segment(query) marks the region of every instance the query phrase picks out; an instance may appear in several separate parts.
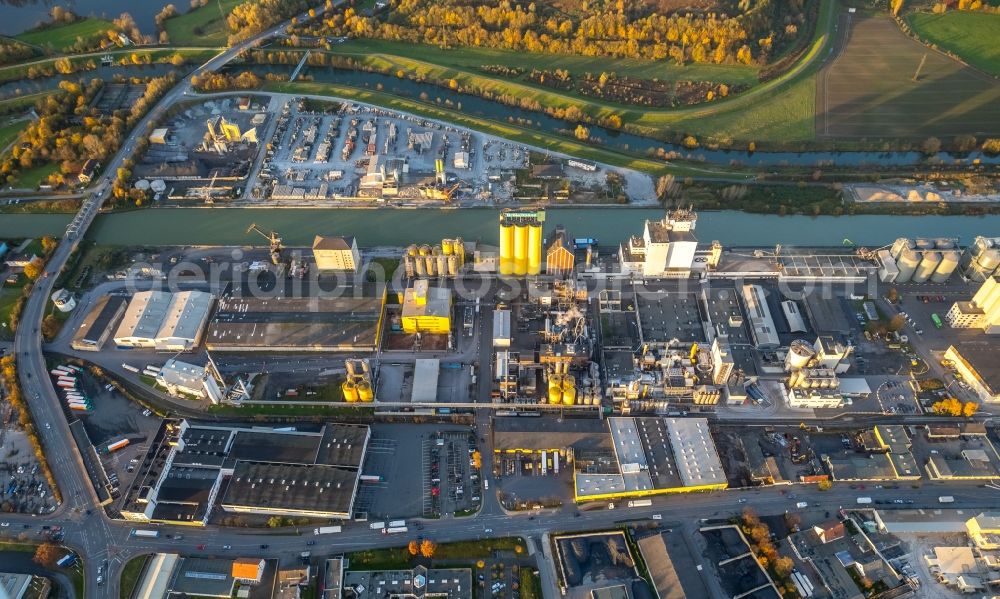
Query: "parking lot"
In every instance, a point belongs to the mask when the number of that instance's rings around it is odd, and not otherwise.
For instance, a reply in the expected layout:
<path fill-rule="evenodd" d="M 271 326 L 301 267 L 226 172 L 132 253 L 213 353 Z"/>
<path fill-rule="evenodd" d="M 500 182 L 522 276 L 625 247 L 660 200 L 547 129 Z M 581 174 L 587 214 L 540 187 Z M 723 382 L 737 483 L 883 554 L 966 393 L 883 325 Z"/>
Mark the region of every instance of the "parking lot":
<path fill-rule="evenodd" d="M 478 509 L 481 498 L 479 472 L 470 466 L 471 455 L 469 448 L 475 448 L 475 440 L 468 427 L 444 425 L 396 424 L 374 424 L 363 469 L 363 474 L 382 478 L 376 482 L 364 482 L 359 488 L 354 512 L 367 512 L 369 520 L 423 517 L 434 517 L 445 514 Z"/>
<path fill-rule="evenodd" d="M 474 433 L 468 431 L 448 430 L 436 434 L 423 443 L 423 467 L 426 482 L 423 486 L 424 515 L 428 517 L 438 517 L 444 514 L 468 514 L 478 510 L 482 502 L 480 469 L 475 465 L 474 455 L 479 449 Z"/>

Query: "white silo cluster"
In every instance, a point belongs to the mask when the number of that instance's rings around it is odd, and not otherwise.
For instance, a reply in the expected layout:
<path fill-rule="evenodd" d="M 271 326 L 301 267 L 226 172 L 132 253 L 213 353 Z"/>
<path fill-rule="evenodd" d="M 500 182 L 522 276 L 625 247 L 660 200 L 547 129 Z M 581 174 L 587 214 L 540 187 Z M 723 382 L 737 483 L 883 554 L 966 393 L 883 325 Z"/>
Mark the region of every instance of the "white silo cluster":
<path fill-rule="evenodd" d="M 1000 237 L 991 238 L 978 236 L 962 257 L 960 262 L 963 274 L 970 279 L 977 282 L 985 281 L 995 274 L 1000 274 Z"/>
<path fill-rule="evenodd" d="M 940 283 L 947 281 L 958 267 L 961 260 L 961 254 L 957 249 L 955 240 L 946 238 L 936 239 L 920 239 L 898 238 L 887 251 L 878 252 L 883 264 L 880 275 L 883 281 L 899 283 L 915 282 L 922 283 L 929 281 Z"/>

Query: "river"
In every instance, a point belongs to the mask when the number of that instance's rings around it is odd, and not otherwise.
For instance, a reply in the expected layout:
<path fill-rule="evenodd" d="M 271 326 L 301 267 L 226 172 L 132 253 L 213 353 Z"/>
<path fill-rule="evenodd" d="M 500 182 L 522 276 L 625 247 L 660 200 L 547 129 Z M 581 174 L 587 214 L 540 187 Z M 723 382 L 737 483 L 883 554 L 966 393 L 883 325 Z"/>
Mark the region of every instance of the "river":
<path fill-rule="evenodd" d="M 51 8 L 56 5 L 62 6 L 81 16 L 93 16 L 114 19 L 124 12 L 131 14 L 140 28 L 146 33 L 152 33 L 154 29 L 154 17 L 170 0 L 145 0 L 138 2 L 131 0 L 0 0 L 0 33 L 7 35 L 15 35 L 35 26 L 40 22 L 48 20 Z M 188 9 L 188 2 L 174 2 L 180 11 Z"/>
<path fill-rule="evenodd" d="M 264 241 L 256 235 L 244 234 L 251 222 L 279 232 L 288 246 L 309 246 L 315 235 L 354 235 L 362 247 L 416 243 L 435 243 L 444 238 L 457 236 L 494 245 L 498 243 L 498 209 L 437 209 L 415 210 L 191 208 L 163 208 L 99 215 L 88 236 L 102 245 L 258 245 Z M 778 243 L 790 246 L 841 246 L 845 238 L 855 243 L 872 246 L 891 243 L 896 237 L 957 237 L 967 244 L 977 235 L 1000 236 L 1000 216 L 895 216 L 889 215 L 825 216 L 818 217 L 761 215 L 728 211 L 700 213 L 696 233 L 704 244 L 716 239 L 728 246 L 768 246 Z M 572 236 L 597 238 L 602 245 L 613 245 L 641 232 L 644 219 L 662 217 L 660 209 L 607 208 L 557 208 L 548 210 L 546 232 L 556 224 L 564 224 Z M 62 233 L 71 218 L 67 215 L 0 214 L 0 239 Z"/>

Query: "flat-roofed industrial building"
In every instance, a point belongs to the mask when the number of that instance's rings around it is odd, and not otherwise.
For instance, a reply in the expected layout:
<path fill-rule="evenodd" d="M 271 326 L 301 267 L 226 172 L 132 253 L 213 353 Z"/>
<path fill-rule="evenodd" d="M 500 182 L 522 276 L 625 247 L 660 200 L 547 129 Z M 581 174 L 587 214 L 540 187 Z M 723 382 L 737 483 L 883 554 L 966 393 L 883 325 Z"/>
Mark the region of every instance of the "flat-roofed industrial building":
<path fill-rule="evenodd" d="M 205 526 L 215 504 L 230 512 L 268 515 L 301 516 L 344 519 L 350 517 L 370 434 L 368 425 L 329 423 L 317 432 L 289 431 L 218 426 L 193 425 L 187 421 L 170 421 L 172 432 L 152 447 L 123 503 L 122 514 L 127 519 L 140 522 L 160 522 Z"/>
<path fill-rule="evenodd" d="M 93 306 L 84 318 L 77 330 L 71 343 L 71 347 L 81 351 L 100 351 L 111 335 L 119 319 L 124 315 L 127 303 L 126 298 L 119 296 L 104 296 L 97 299 Z"/>
<path fill-rule="evenodd" d="M 377 349 L 382 327 L 385 293 L 384 288 L 376 296 L 364 295 L 360 297 L 226 297 L 219 300 L 215 316 L 209 324 L 205 340 L 206 347 L 211 350 L 234 351 L 373 351 Z"/>
<path fill-rule="evenodd" d="M 190 351 L 198 345 L 211 312 L 213 296 L 203 291 L 168 292 L 153 290 L 134 293 L 114 336 L 115 343 L 120 347 L 153 348 L 163 351 Z"/>

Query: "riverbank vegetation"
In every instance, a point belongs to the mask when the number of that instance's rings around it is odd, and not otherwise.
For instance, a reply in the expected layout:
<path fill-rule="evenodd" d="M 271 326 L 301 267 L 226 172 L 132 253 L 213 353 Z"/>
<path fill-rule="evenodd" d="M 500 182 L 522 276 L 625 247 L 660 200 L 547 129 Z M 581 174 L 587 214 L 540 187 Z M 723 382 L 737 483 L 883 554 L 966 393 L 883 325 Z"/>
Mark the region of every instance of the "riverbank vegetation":
<path fill-rule="evenodd" d="M 76 57 L 66 56 L 0 68 L 0 83 L 29 79 L 29 80 L 95 70 L 101 65 L 101 56 L 90 54 Z M 202 63 L 216 53 L 213 49 L 164 49 L 144 49 L 112 50 L 103 54 L 112 56 L 112 64 L 120 66 L 158 64 L 170 64 L 177 67 L 194 62 Z"/>
<path fill-rule="evenodd" d="M 118 17 L 110 21 L 91 17 L 82 17 L 69 10 L 57 5 L 50 10 L 51 20 L 40 24 L 36 27 L 16 36 L 15 39 L 41 48 L 47 52 L 73 53 L 136 44 L 149 44 L 152 40 L 143 34 L 129 13 L 123 13 Z"/>
<path fill-rule="evenodd" d="M 371 14 L 349 8 L 308 24 L 295 30 L 300 36 L 372 38 L 446 47 L 482 47 L 533 53 L 562 54 L 671 61 L 678 64 L 696 63 L 715 64 L 765 64 L 810 36 L 807 4 L 798 0 L 766 0 L 752 4 L 727 0 L 704 0 L 698 12 L 683 11 L 648 0 L 626 3 L 621 0 L 583 0 L 567 2 L 541 0 L 525 5 L 503 1 L 497 4 L 463 2 L 459 0 L 406 0 L 394 3 L 389 9 Z"/>
<path fill-rule="evenodd" d="M 34 57 L 37 53 L 35 49 L 28 45 L 15 39 L 7 38 L 2 38 L 0 41 L 0 65 L 5 65 L 20 62 Z"/>

